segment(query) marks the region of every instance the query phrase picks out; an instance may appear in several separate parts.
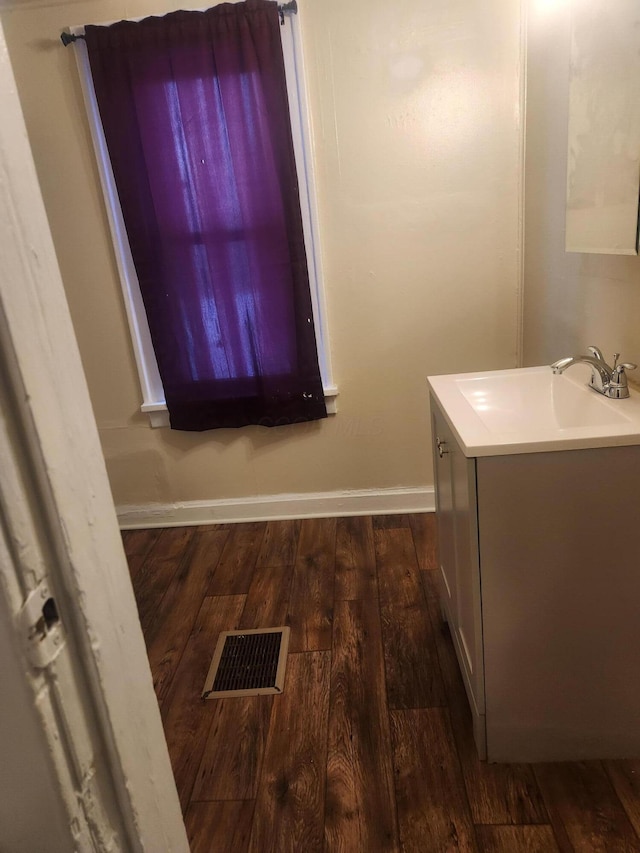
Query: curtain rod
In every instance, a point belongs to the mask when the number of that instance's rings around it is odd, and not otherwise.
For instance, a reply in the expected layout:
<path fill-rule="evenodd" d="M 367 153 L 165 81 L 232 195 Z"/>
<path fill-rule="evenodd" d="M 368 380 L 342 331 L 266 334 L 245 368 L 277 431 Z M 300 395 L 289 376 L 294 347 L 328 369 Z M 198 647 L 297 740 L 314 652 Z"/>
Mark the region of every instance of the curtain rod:
<path fill-rule="evenodd" d="M 280 16 L 282 25 L 284 23 L 284 14 L 297 14 L 298 10 L 297 0 L 290 0 L 288 2 L 278 5 L 278 12 Z M 80 39 L 84 40 L 86 36 L 78 34 L 77 35 L 62 31 L 60 37 L 62 44 L 66 47 Z"/>

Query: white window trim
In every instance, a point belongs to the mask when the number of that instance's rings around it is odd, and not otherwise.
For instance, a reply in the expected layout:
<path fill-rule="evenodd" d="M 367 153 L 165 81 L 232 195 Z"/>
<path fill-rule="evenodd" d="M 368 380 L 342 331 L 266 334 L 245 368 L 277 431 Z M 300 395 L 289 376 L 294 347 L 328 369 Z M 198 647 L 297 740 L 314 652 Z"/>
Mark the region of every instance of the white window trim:
<path fill-rule="evenodd" d="M 145 309 L 125 227 L 96 98 L 85 40 L 75 41 L 75 55 L 99 173 L 133 347 L 142 393 L 141 411 L 148 414 L 152 427 L 169 427 L 169 418 L 164 391 L 151 338 Z M 298 182 L 319 364 L 328 414 L 336 414 L 338 390 L 333 380 L 327 322 L 327 312 L 323 283 L 309 115 L 307 105 L 302 45 L 297 15 L 285 15 L 286 25 L 280 27 L 285 63 L 285 70 Z M 69 27 L 72 35 L 84 35 L 84 25 Z"/>

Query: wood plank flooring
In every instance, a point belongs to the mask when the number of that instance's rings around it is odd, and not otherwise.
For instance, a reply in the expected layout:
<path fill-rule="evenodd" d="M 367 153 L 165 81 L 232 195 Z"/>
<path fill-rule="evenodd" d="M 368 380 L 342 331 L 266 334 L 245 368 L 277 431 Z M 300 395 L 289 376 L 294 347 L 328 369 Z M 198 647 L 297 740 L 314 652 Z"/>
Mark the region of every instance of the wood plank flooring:
<path fill-rule="evenodd" d="M 129 531 L 123 537 L 171 759 L 193 853 L 353 853 L 471 851 L 478 853 L 618 853 L 640 853 L 640 760 L 502 766 L 480 762 L 476 754 L 468 705 L 450 636 L 441 623 L 437 594 L 435 519 L 430 513 Z M 201 701 L 199 697 L 220 631 L 276 626 L 291 626 L 290 652 L 283 695 Z"/>

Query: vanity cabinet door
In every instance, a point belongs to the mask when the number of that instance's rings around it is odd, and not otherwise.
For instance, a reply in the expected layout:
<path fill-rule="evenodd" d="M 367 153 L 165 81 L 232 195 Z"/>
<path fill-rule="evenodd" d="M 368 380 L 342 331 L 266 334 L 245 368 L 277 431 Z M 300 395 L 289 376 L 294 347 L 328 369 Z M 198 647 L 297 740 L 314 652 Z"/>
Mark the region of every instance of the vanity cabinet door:
<path fill-rule="evenodd" d="M 484 681 L 476 489 L 476 460 L 465 457 L 433 397 L 431 403 L 434 467 L 441 595 L 442 604 L 450 629 L 474 717 L 474 726 L 479 753 L 483 758 L 484 742 Z"/>
<path fill-rule="evenodd" d="M 484 683 L 480 577 L 477 503 L 476 486 L 476 460 L 466 458 L 456 443 L 450 455 L 453 492 L 456 568 L 456 585 L 455 617 L 458 655 L 465 679 L 471 692 L 470 701 L 478 712 L 484 713 Z"/>
<path fill-rule="evenodd" d="M 456 568 L 455 515 L 451 453 L 455 441 L 446 423 L 432 403 L 432 424 L 436 511 L 438 538 L 438 552 L 442 605 L 450 626 L 455 622 L 456 604 L 457 597 L 456 592 L 457 573 Z"/>

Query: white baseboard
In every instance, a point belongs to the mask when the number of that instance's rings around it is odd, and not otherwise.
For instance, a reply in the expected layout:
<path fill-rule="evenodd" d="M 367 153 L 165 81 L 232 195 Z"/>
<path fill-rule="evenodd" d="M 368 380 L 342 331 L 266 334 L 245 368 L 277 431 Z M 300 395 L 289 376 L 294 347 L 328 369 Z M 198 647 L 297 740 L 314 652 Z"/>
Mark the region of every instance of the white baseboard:
<path fill-rule="evenodd" d="M 415 489 L 358 490 L 320 493 L 282 494 L 236 499 L 186 502 L 171 504 L 122 505 L 115 507 L 121 529 L 182 526 L 221 523 L 278 520 L 300 518 L 428 512 L 435 511 L 435 498 L 433 486 Z"/>

